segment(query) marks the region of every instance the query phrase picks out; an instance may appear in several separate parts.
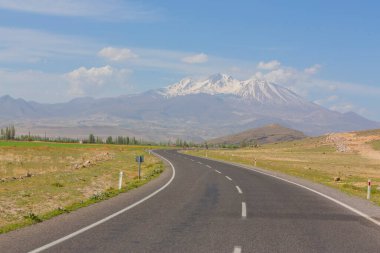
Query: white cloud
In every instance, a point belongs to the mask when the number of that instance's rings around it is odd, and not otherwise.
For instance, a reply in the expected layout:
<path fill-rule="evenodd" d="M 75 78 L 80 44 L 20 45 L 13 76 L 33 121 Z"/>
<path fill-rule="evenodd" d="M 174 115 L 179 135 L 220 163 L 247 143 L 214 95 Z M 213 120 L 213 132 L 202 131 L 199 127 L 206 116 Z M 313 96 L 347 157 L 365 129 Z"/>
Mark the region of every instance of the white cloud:
<path fill-rule="evenodd" d="M 317 69 L 319 69 L 321 65 L 316 64 L 309 68 L 308 67 L 308 71 L 302 70 L 297 69 L 292 67 L 283 66 L 282 67 L 278 61 L 270 61 L 272 62 L 265 63 L 261 62 L 261 66 L 257 68 L 269 70 L 267 71 L 259 71 L 254 74 L 252 78 L 264 79 L 269 81 L 286 87 L 292 90 L 298 94 L 306 97 L 317 86 L 325 90 L 334 91 L 335 87 L 333 84 L 326 85 L 317 84 L 313 81 L 316 80 L 313 76 L 317 73 Z"/>
<path fill-rule="evenodd" d="M 265 62 L 262 61 L 258 63 L 257 68 L 263 70 L 274 70 L 280 67 L 281 65 L 281 63 L 280 62 L 276 60 L 271 60 L 273 61 Z"/>
<path fill-rule="evenodd" d="M 70 72 L 65 75 L 69 83 L 69 88 L 68 93 L 72 96 L 95 95 L 106 85 L 110 88 L 115 85 L 120 86 L 127 86 L 127 78 L 131 72 L 130 70 L 126 69 L 115 69 L 108 65 L 101 67 L 93 67 L 91 68 L 81 67 Z"/>
<path fill-rule="evenodd" d="M 339 96 L 335 95 L 330 95 L 332 96 L 328 96 L 328 97 L 315 100 L 314 103 L 318 104 L 319 105 L 325 106 L 329 104 L 338 100 L 339 98 Z"/>
<path fill-rule="evenodd" d="M 101 49 L 98 54 L 98 55 L 111 61 L 123 61 L 136 58 L 139 56 L 131 51 L 133 50 L 126 48 L 121 48 L 107 47 L 102 49 Z"/>
<path fill-rule="evenodd" d="M 184 57 L 182 58 L 182 62 L 189 63 L 189 64 L 193 64 L 204 63 L 208 61 L 208 56 L 206 54 L 202 53 L 198 54 Z"/>
<path fill-rule="evenodd" d="M 61 0 L 57 1 L 45 0 L 0 0 L 0 9 L 7 9 L 17 11 L 34 13 L 47 15 L 62 16 L 72 16 L 93 18 L 105 20 L 153 20 L 159 18 L 159 12 L 160 11 L 146 8 L 141 4 L 137 4 L 130 1 L 114 0 L 103 1 L 101 0 Z"/>
<path fill-rule="evenodd" d="M 349 112 L 354 110 L 355 108 L 355 106 L 353 104 L 349 103 L 340 103 L 342 104 L 337 104 L 329 107 L 331 108 L 328 109 L 336 111 L 343 113 Z"/>
<path fill-rule="evenodd" d="M 292 68 L 281 68 L 269 72 L 267 73 L 258 72 L 254 75 L 259 78 L 267 80 L 274 83 L 283 84 L 291 82 L 301 77 L 297 71 L 298 70 L 296 70 Z"/>
<path fill-rule="evenodd" d="M 316 64 L 310 67 L 305 69 L 304 71 L 306 74 L 313 75 L 317 73 L 318 73 L 322 66 L 320 64 Z"/>

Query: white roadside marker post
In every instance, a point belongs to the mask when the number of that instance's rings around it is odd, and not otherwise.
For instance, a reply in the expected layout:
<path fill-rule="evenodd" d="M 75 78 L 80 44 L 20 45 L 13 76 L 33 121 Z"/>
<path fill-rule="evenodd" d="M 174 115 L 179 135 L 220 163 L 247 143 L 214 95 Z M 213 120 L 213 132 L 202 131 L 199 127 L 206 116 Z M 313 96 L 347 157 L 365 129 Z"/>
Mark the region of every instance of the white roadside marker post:
<path fill-rule="evenodd" d="M 371 194 L 371 179 L 368 179 L 368 184 L 367 195 L 367 199 L 370 200 Z"/>
<path fill-rule="evenodd" d="M 119 181 L 118 188 L 120 191 L 122 187 L 122 183 L 123 173 L 124 172 L 120 171 L 119 176 Z"/>
<path fill-rule="evenodd" d="M 257 161 L 255 157 L 254 160 L 254 167 L 256 167 Z"/>

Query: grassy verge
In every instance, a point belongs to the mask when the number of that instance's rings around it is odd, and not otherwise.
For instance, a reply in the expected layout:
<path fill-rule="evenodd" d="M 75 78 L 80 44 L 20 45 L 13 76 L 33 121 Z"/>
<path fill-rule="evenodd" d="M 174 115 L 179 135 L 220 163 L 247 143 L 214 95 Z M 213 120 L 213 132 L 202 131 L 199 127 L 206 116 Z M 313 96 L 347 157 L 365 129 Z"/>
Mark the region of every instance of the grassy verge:
<path fill-rule="evenodd" d="M 358 154 L 354 153 L 344 153 L 336 152 L 335 148 L 332 144 L 326 143 L 324 137 L 318 138 L 310 138 L 298 141 L 264 145 L 258 148 L 250 148 L 231 150 L 188 150 L 183 152 L 193 155 L 205 157 L 207 152 L 207 157 L 221 160 L 234 162 L 253 166 L 255 158 L 257 161 L 257 166 L 269 170 L 277 171 L 301 178 L 306 179 L 338 189 L 349 194 L 365 198 L 367 189 L 367 181 L 370 177 L 373 183 L 371 201 L 380 206 L 380 192 L 375 189 L 380 185 L 380 166 L 378 162 L 362 157 Z M 339 177 L 341 181 L 334 181 L 335 177 Z"/>
<path fill-rule="evenodd" d="M 112 197 L 118 194 L 143 185 L 159 175 L 164 169 L 162 162 L 157 158 L 147 153 L 145 149 L 154 147 L 106 145 L 93 145 L 23 142 L 0 142 L 0 233 L 6 232 L 46 220 L 57 215 L 73 211 L 77 209 Z M 142 180 L 137 179 L 137 164 L 134 159 L 136 155 L 145 155 L 145 161 L 142 165 Z M 124 178 L 122 190 L 117 190 L 119 171 L 124 171 Z"/>

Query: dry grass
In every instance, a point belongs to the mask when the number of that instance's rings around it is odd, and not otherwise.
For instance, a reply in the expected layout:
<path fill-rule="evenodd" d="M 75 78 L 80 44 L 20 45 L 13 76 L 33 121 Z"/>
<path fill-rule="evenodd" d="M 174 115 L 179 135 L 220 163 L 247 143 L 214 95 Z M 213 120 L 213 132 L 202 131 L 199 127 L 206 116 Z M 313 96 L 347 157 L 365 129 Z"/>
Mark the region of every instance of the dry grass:
<path fill-rule="evenodd" d="M 380 162 L 376 159 L 371 159 L 355 151 L 345 152 L 338 152 L 334 144 L 326 140 L 326 136 L 317 138 L 309 138 L 304 140 L 264 145 L 258 148 L 251 148 L 231 150 L 206 150 L 186 151 L 186 152 L 194 155 L 205 156 L 207 151 L 208 157 L 245 164 L 253 165 L 256 158 L 257 166 L 271 170 L 278 171 L 324 184 L 341 190 L 351 194 L 365 198 L 366 194 L 366 181 L 371 178 L 374 186 L 371 200 L 380 205 L 380 192 L 376 191 L 376 187 L 380 185 Z M 342 180 L 335 182 L 333 178 L 338 177 Z"/>
<path fill-rule="evenodd" d="M 373 149 L 379 151 L 380 151 L 380 140 L 376 140 L 378 141 L 373 141 L 369 144 L 371 144 Z"/>
<path fill-rule="evenodd" d="M 30 214 L 40 216 L 49 212 L 79 203 L 83 203 L 90 198 L 111 190 L 117 188 L 119 171 L 123 171 L 125 175 L 124 188 L 131 184 L 137 185 L 137 165 L 134 159 L 136 155 L 145 155 L 145 161 L 142 165 L 142 181 L 149 181 L 158 170 L 162 170 L 163 166 L 160 160 L 144 151 L 148 147 L 134 146 L 99 145 L 62 144 L 46 143 L 0 142 L 0 229 L 18 223 L 23 223 Z"/>

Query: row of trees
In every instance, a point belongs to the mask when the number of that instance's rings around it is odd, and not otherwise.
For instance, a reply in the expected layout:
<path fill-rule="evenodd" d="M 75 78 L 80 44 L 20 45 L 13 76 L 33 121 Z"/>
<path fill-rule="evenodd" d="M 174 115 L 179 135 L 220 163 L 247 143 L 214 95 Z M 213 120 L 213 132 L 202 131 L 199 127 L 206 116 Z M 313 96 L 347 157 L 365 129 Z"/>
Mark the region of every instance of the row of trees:
<path fill-rule="evenodd" d="M 11 125 L 0 130 L 0 139 L 5 140 L 33 141 L 59 142 L 60 143 L 78 143 L 101 144 L 106 144 L 129 145 L 154 145 L 165 146 L 188 147 L 202 147 L 202 144 L 196 144 L 177 138 L 175 142 L 170 141 L 157 143 L 151 142 L 147 142 L 142 140 L 138 140 L 134 137 L 124 136 L 119 136 L 115 137 L 109 136 L 105 139 L 102 138 L 93 134 L 90 134 L 87 139 L 81 140 L 78 138 L 56 137 L 52 138 L 52 137 L 43 136 L 35 135 L 27 134 L 29 135 L 22 135 L 16 136 L 16 130 L 14 126 L 15 125 Z"/>
<path fill-rule="evenodd" d="M 84 143 L 97 144 L 105 144 L 103 143 L 109 144 L 128 145 L 151 144 L 152 143 L 144 143 L 142 140 L 138 141 L 135 137 L 123 136 L 111 137 L 113 136 L 108 136 L 105 141 L 100 137 L 96 136 L 93 135 L 95 134 L 90 134 L 88 138 L 88 139 L 83 141 Z"/>
<path fill-rule="evenodd" d="M 11 126 L 7 126 L 5 129 L 1 128 L 0 133 L 0 139 L 9 140 L 14 140 L 16 135 L 16 131 L 14 125 L 9 125 Z"/>
<path fill-rule="evenodd" d="M 15 140 L 26 141 L 41 141 L 48 142 L 65 143 L 80 143 L 80 140 L 77 138 L 59 137 L 42 137 L 38 135 L 32 135 L 28 134 L 30 135 L 21 135 L 15 138 Z"/>
<path fill-rule="evenodd" d="M 103 144 L 107 144 L 128 145 L 153 145 L 166 146 L 187 147 L 199 147 L 203 145 L 198 145 L 191 142 L 188 142 L 181 139 L 177 138 L 175 142 L 170 141 L 166 142 L 161 142 L 157 143 L 153 142 L 146 142 L 142 140 L 138 140 L 134 137 L 124 136 L 119 136 L 115 137 L 109 136 L 105 139 L 105 142 L 102 138 L 92 135 L 94 134 L 90 134 L 87 140 L 84 141 L 84 143 Z"/>

